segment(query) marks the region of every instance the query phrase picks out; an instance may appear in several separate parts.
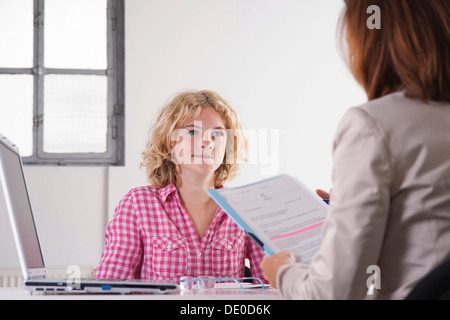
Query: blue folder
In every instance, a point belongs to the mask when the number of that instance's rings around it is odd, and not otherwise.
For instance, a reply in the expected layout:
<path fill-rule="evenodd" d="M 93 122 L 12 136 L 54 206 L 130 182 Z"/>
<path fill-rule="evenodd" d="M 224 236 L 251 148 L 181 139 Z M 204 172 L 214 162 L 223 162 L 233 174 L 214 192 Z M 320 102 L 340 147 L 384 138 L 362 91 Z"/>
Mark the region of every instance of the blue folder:
<path fill-rule="evenodd" d="M 221 195 L 220 191 L 224 189 L 210 189 L 206 191 L 211 197 L 224 211 L 234 222 L 254 240 L 262 249 L 266 255 L 271 255 L 275 253 L 269 246 L 260 239 L 251 228 L 240 216 L 227 202 Z M 249 186 L 263 182 L 280 178 L 287 175 L 281 175 L 273 177 L 267 179 L 246 185 L 239 187 L 237 187 L 234 189 L 245 188 Z M 328 200 L 322 200 L 327 204 L 328 204 Z"/>
<path fill-rule="evenodd" d="M 237 213 L 225 200 L 219 193 L 216 189 L 211 189 L 206 191 L 211 197 L 224 211 L 237 225 L 251 237 L 264 252 L 267 255 L 271 255 L 275 253 L 263 242 L 257 237 L 253 231 Z"/>

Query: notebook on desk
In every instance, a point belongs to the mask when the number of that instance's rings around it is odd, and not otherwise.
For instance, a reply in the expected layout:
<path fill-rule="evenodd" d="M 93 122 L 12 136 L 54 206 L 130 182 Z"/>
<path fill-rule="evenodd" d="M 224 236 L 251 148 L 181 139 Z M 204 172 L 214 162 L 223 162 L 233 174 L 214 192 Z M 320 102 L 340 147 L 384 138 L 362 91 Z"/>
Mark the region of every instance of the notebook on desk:
<path fill-rule="evenodd" d="M 6 138 L 0 134 L 0 180 L 10 219 L 24 279 L 24 287 L 30 292 L 71 292 L 124 293 L 142 292 L 165 293 L 178 290 L 179 286 L 175 283 L 159 281 L 127 280 L 95 279 L 58 279 L 48 277 L 34 218 L 20 155 L 17 147 Z"/>

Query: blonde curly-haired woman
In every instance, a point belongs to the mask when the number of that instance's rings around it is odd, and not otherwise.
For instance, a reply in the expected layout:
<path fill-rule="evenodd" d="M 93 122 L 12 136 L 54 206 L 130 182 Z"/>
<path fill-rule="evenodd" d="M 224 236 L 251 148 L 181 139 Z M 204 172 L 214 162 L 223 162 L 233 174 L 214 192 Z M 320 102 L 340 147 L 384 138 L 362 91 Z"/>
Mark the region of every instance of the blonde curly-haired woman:
<path fill-rule="evenodd" d="M 146 169 L 150 185 L 133 189 L 122 199 L 116 209 L 114 217 L 108 226 L 105 234 L 106 245 L 94 277 L 124 279 L 137 278 L 153 280 L 159 279 L 177 281 L 183 276 L 194 277 L 205 276 L 238 278 L 244 276 L 245 258 L 250 261 L 251 272 L 254 277 L 263 278 L 259 265 L 263 255 L 261 249 L 239 228 L 209 196 L 205 190 L 223 187 L 223 183 L 235 177 L 241 164 L 246 161 L 247 142 L 236 112 L 229 103 L 213 91 L 188 91 L 177 94 L 170 102 L 161 109 L 154 124 L 151 128 L 142 164 Z"/>

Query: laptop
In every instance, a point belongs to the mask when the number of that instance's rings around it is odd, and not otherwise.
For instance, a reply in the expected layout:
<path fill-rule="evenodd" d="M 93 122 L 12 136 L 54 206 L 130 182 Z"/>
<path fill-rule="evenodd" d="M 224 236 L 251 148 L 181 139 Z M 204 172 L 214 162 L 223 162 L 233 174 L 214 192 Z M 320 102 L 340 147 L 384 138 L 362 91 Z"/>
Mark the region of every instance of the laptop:
<path fill-rule="evenodd" d="M 21 159 L 18 148 L 4 136 L 0 134 L 0 179 L 18 253 L 24 280 L 24 287 L 28 292 L 61 293 L 67 292 L 74 293 L 119 293 L 123 294 L 136 292 L 143 293 L 169 293 L 179 289 L 178 284 L 164 281 L 124 280 L 98 279 L 75 279 L 70 276 L 68 279 L 58 279 L 48 277 L 39 240 L 25 178 Z"/>

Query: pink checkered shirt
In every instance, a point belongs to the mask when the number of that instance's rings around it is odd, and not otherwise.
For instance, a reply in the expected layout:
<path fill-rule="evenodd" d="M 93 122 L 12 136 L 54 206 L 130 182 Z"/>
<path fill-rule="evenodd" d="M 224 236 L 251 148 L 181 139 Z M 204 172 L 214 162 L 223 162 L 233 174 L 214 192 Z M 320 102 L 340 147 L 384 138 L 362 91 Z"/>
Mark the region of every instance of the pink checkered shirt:
<path fill-rule="evenodd" d="M 182 205 L 175 185 L 170 185 L 160 189 L 148 186 L 133 189 L 121 200 L 116 209 L 114 217 L 109 224 L 105 234 L 106 244 L 94 276 L 98 278 L 129 279 L 137 278 L 152 280 L 159 279 L 163 280 L 178 281 L 181 276 L 243 277 L 246 257 L 250 262 L 252 276 L 264 279 L 259 264 L 264 255 L 261 249 L 219 208 L 215 213 L 212 223 L 200 241 L 189 215 Z"/>

